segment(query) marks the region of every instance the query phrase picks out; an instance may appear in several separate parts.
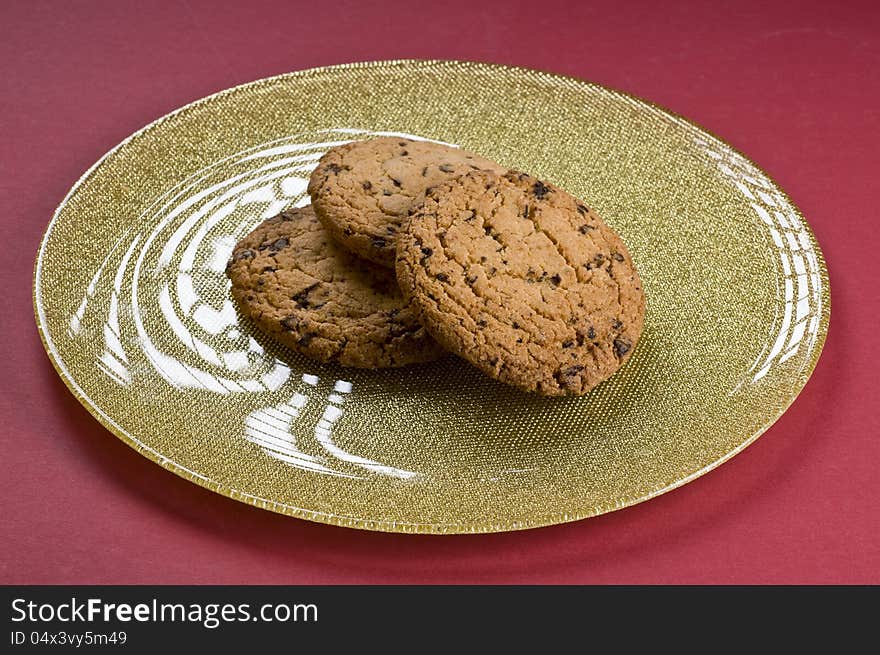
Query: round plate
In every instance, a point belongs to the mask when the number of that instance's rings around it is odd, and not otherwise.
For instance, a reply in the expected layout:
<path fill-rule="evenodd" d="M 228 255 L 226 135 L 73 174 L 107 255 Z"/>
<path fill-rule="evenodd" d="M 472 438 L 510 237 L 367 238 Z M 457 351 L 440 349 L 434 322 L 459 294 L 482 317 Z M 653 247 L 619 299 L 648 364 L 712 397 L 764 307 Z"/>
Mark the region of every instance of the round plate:
<path fill-rule="evenodd" d="M 197 484 L 241 501 L 299 518 L 373 530 L 436 533 L 484 532 L 520 529 L 579 519 L 633 504 L 686 483 L 742 450 L 779 417 L 804 386 L 820 354 L 829 318 L 829 281 L 820 250 L 801 213 L 771 179 L 731 147 L 685 120 L 638 99 L 586 82 L 529 70 L 463 62 L 397 61 L 336 66 L 273 77 L 213 95 L 162 118 L 115 147 L 83 176 L 60 205 L 42 241 L 36 264 L 34 294 L 38 325 L 50 358 L 69 388 L 103 425 L 145 456 Z M 307 204 L 307 177 L 323 152 L 334 145 L 379 134 L 405 135 L 456 144 L 557 184 L 593 206 L 626 241 L 644 282 L 648 306 L 644 336 L 625 368 L 584 398 L 549 399 L 525 394 L 491 380 L 453 356 L 432 364 L 387 371 L 364 371 L 317 364 L 265 341 L 234 309 L 223 269 L 234 243 L 261 221 L 288 206 Z"/>

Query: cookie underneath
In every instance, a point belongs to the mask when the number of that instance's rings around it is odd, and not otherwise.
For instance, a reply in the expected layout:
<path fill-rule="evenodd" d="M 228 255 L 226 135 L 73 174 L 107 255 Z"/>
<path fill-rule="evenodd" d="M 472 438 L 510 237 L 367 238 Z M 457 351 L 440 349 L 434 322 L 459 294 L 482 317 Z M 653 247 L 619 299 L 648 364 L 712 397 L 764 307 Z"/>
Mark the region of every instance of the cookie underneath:
<path fill-rule="evenodd" d="M 225 270 L 232 282 L 232 293 L 243 313 L 250 317 L 260 330 L 297 352 L 319 361 L 361 368 L 385 368 L 435 360 L 444 353 L 419 323 L 411 306 L 402 296 L 391 271 L 353 257 L 334 245 L 309 206 L 287 211 L 262 223 L 236 245 Z"/>
<path fill-rule="evenodd" d="M 308 189 L 316 214 L 335 241 L 351 252 L 381 265 L 393 268 L 397 235 L 408 215 L 414 201 L 418 200 L 427 188 L 474 170 L 486 169 L 501 172 L 505 170 L 493 162 L 470 152 L 442 144 L 395 137 L 381 137 L 362 141 L 357 141 L 333 148 L 324 155 L 311 176 Z"/>
<path fill-rule="evenodd" d="M 469 361 L 494 378 L 524 390 L 550 396 L 582 395 L 615 373 L 631 355 L 643 330 L 645 299 L 638 273 L 622 240 L 596 214 L 566 192 L 526 174 L 476 171 L 428 191 L 423 203 L 415 208 L 398 241 L 396 274 L 405 296 L 411 299 L 422 323 L 441 345 Z"/>

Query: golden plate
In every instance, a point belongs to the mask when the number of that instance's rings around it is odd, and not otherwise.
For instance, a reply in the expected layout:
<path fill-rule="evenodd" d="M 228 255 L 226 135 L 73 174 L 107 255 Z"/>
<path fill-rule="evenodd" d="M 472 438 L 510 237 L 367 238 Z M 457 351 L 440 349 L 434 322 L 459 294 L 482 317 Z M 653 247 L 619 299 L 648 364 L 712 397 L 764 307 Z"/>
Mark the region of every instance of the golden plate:
<path fill-rule="evenodd" d="M 233 88 L 186 106 L 132 135 L 87 171 L 59 206 L 41 244 L 36 264 L 34 294 L 37 321 L 48 355 L 67 385 L 101 424 L 145 456 L 197 484 L 246 503 L 304 519 L 373 530 L 432 533 L 490 532 L 526 528 L 580 519 L 643 501 L 692 480 L 744 449 L 781 415 L 805 384 L 820 354 L 829 319 L 829 283 L 821 252 L 800 211 L 768 176 L 725 143 L 687 121 L 643 101 L 590 83 L 529 70 L 463 62 L 397 61 L 347 65 L 292 73 Z M 455 358 L 402 370 L 371 372 L 319 365 L 265 342 L 233 309 L 223 268 L 233 243 L 260 221 L 291 205 L 304 204 L 309 173 L 325 149 L 346 141 L 390 132 L 456 144 L 554 182 L 587 201 L 623 236 L 638 266 L 649 299 L 645 332 L 628 365 L 584 398 L 548 399 L 527 395 L 492 381 Z"/>

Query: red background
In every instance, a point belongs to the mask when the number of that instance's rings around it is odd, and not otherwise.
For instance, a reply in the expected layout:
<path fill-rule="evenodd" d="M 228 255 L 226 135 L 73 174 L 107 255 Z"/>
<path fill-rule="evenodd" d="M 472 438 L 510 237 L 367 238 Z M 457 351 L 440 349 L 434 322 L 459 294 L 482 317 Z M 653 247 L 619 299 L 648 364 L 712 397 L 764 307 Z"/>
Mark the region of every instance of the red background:
<path fill-rule="evenodd" d="M 880 15 L 876 2 L 737 2 L 723 8 L 708 2 L 435 2 L 270 2 L 3 2 L 0 11 L 0 219 L 4 244 L 0 277 L 3 292 L 0 418 L 0 583 L 506 583 L 880 583 L 880 441 L 877 427 L 878 361 L 877 213 L 880 118 Z M 641 96 L 690 118 L 747 153 L 785 188 L 810 221 L 830 264 L 833 315 L 827 345 L 812 379 L 790 410 L 754 445 L 712 473 L 650 502 L 585 521 L 524 532 L 479 536 L 433 537 L 369 533 L 309 523 L 245 506 L 188 483 L 141 457 L 101 428 L 65 389 L 42 350 L 32 317 L 31 278 L 38 241 L 55 207 L 82 172 L 125 136 L 173 109 L 217 90 L 278 73 L 335 63 L 396 58 L 470 59 L 525 66 L 581 77 Z"/>

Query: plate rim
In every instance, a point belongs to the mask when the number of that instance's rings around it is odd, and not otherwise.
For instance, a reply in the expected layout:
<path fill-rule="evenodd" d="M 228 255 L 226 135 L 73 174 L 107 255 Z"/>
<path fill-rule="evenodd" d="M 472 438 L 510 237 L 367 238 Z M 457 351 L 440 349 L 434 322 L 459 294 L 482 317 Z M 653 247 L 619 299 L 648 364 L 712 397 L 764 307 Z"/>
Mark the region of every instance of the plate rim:
<path fill-rule="evenodd" d="M 73 184 L 54 211 L 43 232 L 34 263 L 32 289 L 34 317 L 42 345 L 55 371 L 80 404 L 108 431 L 142 456 L 174 474 L 224 497 L 280 514 L 314 522 L 369 531 L 421 534 L 479 534 L 525 530 L 578 521 L 639 504 L 689 483 L 730 460 L 752 444 L 787 412 L 806 386 L 813 374 L 823 351 L 830 325 L 831 305 L 830 279 L 824 254 L 811 226 L 798 206 L 772 176 L 746 155 L 710 130 L 675 112 L 644 98 L 584 79 L 533 68 L 470 60 L 438 59 L 394 59 L 390 60 L 369 60 L 322 66 L 277 74 L 226 88 L 195 100 L 157 118 L 129 135 L 96 160 Z M 533 518 L 503 522 L 469 523 L 465 522 L 425 523 L 363 518 L 301 508 L 244 492 L 201 475 L 166 457 L 135 438 L 98 407 L 79 385 L 58 356 L 51 338 L 42 304 L 40 277 L 44 255 L 51 233 L 62 212 L 81 186 L 85 183 L 118 152 L 132 141 L 165 122 L 194 109 L 229 95 L 267 84 L 349 70 L 377 68 L 402 68 L 408 66 L 424 67 L 445 66 L 505 71 L 509 73 L 539 74 L 549 79 L 593 87 L 662 113 L 710 137 L 766 176 L 800 219 L 816 255 L 821 283 L 821 310 L 814 349 L 808 362 L 797 375 L 798 387 L 790 397 L 779 403 L 771 418 L 734 448 L 712 462 L 688 475 L 644 493 L 629 496 L 575 511 L 556 511 Z"/>

